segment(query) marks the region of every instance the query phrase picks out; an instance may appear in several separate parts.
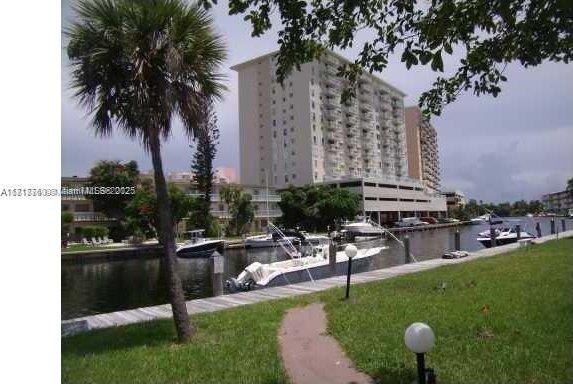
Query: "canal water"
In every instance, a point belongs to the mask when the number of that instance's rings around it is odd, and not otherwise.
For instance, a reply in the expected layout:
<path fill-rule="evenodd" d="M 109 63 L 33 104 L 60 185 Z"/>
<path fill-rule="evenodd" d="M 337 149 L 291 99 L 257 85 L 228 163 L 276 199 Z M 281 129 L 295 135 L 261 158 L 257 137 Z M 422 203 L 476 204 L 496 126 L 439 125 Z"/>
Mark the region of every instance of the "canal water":
<path fill-rule="evenodd" d="M 159 258 L 136 259 L 119 261 L 97 261 L 63 262 L 61 266 L 62 319 L 68 319 L 77 317 L 162 304 L 168 302 L 163 261 Z M 419 261 L 441 257 L 443 253 L 454 249 L 454 235 L 456 227 L 413 232 L 409 233 L 412 254 Z M 209 297 L 212 293 L 209 269 L 209 259 L 178 259 L 178 271 L 181 278 L 186 299 Z M 282 259 L 284 254 L 280 249 L 229 249 L 225 251 L 224 279 L 235 277 L 248 265 L 253 262 L 268 263 Z M 373 258 L 370 269 L 380 269 L 403 264 L 405 258 L 403 249 L 396 240 L 388 240 L 386 244 L 390 247 Z M 460 227 L 461 249 L 469 251 L 475 251 L 484 248 L 476 239 L 478 233 L 488 229 L 488 225 L 469 225 Z M 521 220 L 522 228 L 535 235 L 535 223 L 540 222 L 543 236 L 550 233 L 550 218 L 511 218 L 510 221 Z M 573 220 L 566 219 L 566 230 L 573 229 Z M 561 218 L 556 218 L 556 226 L 561 233 Z"/>

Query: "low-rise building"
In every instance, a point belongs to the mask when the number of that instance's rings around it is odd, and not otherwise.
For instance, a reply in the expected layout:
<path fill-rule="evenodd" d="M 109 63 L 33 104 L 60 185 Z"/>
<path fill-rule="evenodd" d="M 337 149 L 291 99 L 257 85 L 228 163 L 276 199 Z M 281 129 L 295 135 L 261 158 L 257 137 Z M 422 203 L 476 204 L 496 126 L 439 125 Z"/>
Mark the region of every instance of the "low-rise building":
<path fill-rule="evenodd" d="M 556 192 L 543 195 L 542 198 L 545 210 L 552 213 L 566 215 L 570 209 L 573 209 L 573 190 L 563 190 L 565 191 Z"/>
<path fill-rule="evenodd" d="M 449 211 L 456 208 L 462 207 L 466 205 L 466 201 L 465 196 L 463 192 L 459 190 L 454 190 L 452 191 L 448 191 L 442 192 L 442 195 L 446 197 L 447 207 L 448 211 Z"/>
<path fill-rule="evenodd" d="M 93 200 L 88 198 L 83 189 L 88 181 L 88 177 L 80 177 L 75 176 L 71 177 L 61 177 L 62 192 L 61 197 L 61 210 L 73 213 L 74 218 L 73 222 L 69 225 L 69 234 L 73 237 L 79 237 L 81 234 L 81 228 L 88 226 L 109 226 L 113 219 L 108 218 L 102 213 L 95 210 Z"/>
<path fill-rule="evenodd" d="M 361 209 L 364 215 L 383 225 L 390 225 L 404 217 L 433 217 L 438 218 L 445 217 L 447 212 L 446 199 L 440 194 L 423 187 L 418 180 L 403 178 L 360 178 L 327 182 L 323 184 L 334 185 L 339 188 L 344 188 L 359 195 L 361 200 Z"/>

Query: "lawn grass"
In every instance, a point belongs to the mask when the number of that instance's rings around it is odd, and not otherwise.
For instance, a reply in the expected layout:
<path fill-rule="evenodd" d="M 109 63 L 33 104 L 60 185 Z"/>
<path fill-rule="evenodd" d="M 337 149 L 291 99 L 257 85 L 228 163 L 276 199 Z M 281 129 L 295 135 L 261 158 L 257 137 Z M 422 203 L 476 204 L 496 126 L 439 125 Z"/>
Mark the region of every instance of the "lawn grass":
<path fill-rule="evenodd" d="M 329 332 L 338 340 L 359 369 L 384 383 L 411 383 L 415 377 L 414 355 L 404 347 L 403 336 L 405 328 L 414 321 L 425 321 L 435 330 L 436 346 L 427 356 L 428 364 L 436 370 L 440 383 L 568 383 L 572 381 L 573 343 L 573 238 L 525 248 L 512 253 L 460 265 L 455 265 L 374 283 L 352 286 L 350 300 L 343 301 L 343 288 L 320 293 L 194 316 L 199 331 L 193 343 L 183 346 L 174 344 L 173 321 L 161 321 L 98 331 L 62 339 L 62 380 L 71 383 L 280 383 L 287 382 L 279 357 L 277 333 L 284 310 L 320 300 L 326 303 Z"/>
<path fill-rule="evenodd" d="M 415 378 L 415 357 L 404 345 L 404 332 L 408 325 L 417 321 L 425 322 L 433 328 L 436 336 L 436 347 L 427 355 L 428 365 L 436 370 L 441 383 L 570 383 L 573 378 L 573 238 L 524 249 L 508 254 L 457 266 L 452 266 L 389 280 L 385 282 L 352 287 L 351 301 L 347 302 L 330 300 L 326 307 L 329 323 L 329 331 L 341 344 L 360 370 L 369 374 L 384 383 L 411 383 Z"/>

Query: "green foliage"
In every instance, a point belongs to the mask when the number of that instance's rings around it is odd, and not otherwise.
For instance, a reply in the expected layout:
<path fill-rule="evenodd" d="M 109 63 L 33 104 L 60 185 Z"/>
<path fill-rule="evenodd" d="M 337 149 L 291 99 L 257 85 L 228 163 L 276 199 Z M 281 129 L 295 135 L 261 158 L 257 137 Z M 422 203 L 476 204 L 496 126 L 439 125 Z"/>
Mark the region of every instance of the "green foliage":
<path fill-rule="evenodd" d="M 119 219 L 122 217 L 126 206 L 133 197 L 133 192 L 139 180 L 139 172 L 137 164 L 134 160 L 123 164 L 119 161 L 100 160 L 90 171 L 89 180 L 85 187 L 96 187 L 100 188 L 104 187 L 123 188 L 127 193 L 116 193 L 94 194 L 89 195 L 89 198 L 93 200 L 95 210 L 103 212 L 107 217 Z"/>
<path fill-rule="evenodd" d="M 329 0 L 321 1 L 229 0 L 229 15 L 241 15 L 252 26 L 252 36 L 261 36 L 271 30 L 273 20 L 281 20 L 282 28 L 278 33 L 279 46 L 277 76 L 281 83 L 293 69 L 299 69 L 301 64 L 320 57 L 325 48 L 345 50 L 352 47 L 359 34 L 368 34 L 372 37 L 363 44 L 360 53 L 353 63 L 339 67 L 337 71 L 355 85 L 344 90 L 343 99 L 354 95 L 356 82 L 362 71 L 381 72 L 386 68 L 390 55 L 401 52 L 401 60 L 407 68 L 430 65 L 432 71 L 444 73 L 443 55 L 461 56 L 459 63 L 451 76 L 438 76 L 431 89 L 422 94 L 419 103 L 425 113 L 440 114 L 444 105 L 455 101 L 461 92 L 473 89 L 474 95 L 489 94 L 497 96 L 501 90 L 500 85 L 507 80 L 503 73 L 507 64 L 516 61 L 525 67 L 536 66 L 544 61 L 569 62 L 573 57 L 573 11 L 570 2 L 560 0 L 538 1 L 509 0 L 505 1 L 471 1 L 437 0 L 423 4 L 409 0 L 357 0 L 351 1 Z M 202 4 L 208 7 L 218 0 L 202 0 Z"/>
<path fill-rule="evenodd" d="M 213 101 L 211 99 L 207 105 L 203 121 L 201 121 L 199 132 L 196 138 L 197 142 L 190 169 L 194 172 L 193 181 L 196 185 L 198 190 L 203 194 L 205 201 L 210 202 L 213 186 L 213 182 L 215 175 L 213 167 L 213 163 L 217 150 L 216 146 L 218 145 L 219 133 L 217 126 L 217 118 L 214 109 Z"/>
<path fill-rule="evenodd" d="M 229 235 L 240 235 L 246 232 L 250 224 L 254 219 L 254 211 L 252 203 L 251 204 L 252 197 L 249 193 L 245 192 L 241 187 L 232 185 L 226 185 L 221 187 L 220 193 L 222 201 L 228 206 L 231 219 L 227 229 Z"/>
<path fill-rule="evenodd" d="M 85 226 L 87 227 L 82 227 L 81 233 L 83 237 L 88 238 L 86 239 L 91 240 L 92 237 L 101 238 L 108 236 L 109 232 L 108 228 L 104 226 Z"/>
<path fill-rule="evenodd" d="M 212 99 L 208 104 L 204 115 L 204 119 L 200 125 L 199 133 L 196 138 L 197 143 L 192 159 L 191 168 L 194 173 L 193 182 L 202 196 L 196 199 L 192 203 L 190 218 L 188 222 L 188 227 L 206 229 L 206 236 L 218 236 L 219 232 L 218 225 L 210 212 L 211 197 L 213 188 L 213 183 L 215 175 L 213 167 L 213 163 L 217 150 L 219 136 L 219 132 L 217 126 L 217 120 Z"/>
<path fill-rule="evenodd" d="M 281 218 L 281 224 L 290 227 L 295 227 L 299 226 L 306 230 L 326 230 L 328 225 L 333 229 L 336 222 L 345 219 L 352 219 L 358 214 L 359 208 L 359 196 L 347 190 L 321 185 L 310 185 L 303 187 L 295 187 L 291 186 L 281 192 L 281 200 L 278 204 L 283 214 Z"/>
<path fill-rule="evenodd" d="M 528 202 L 524 200 L 517 201 L 513 203 L 505 202 L 498 204 L 480 202 L 480 205 L 474 200 L 470 200 L 470 202 L 463 207 L 460 207 L 453 209 L 449 212 L 449 216 L 464 221 L 466 221 L 489 212 L 492 212 L 501 217 L 521 217 L 530 213 L 533 214 L 538 214 L 544 211 L 543 203 L 537 200 L 533 200 Z"/>
<path fill-rule="evenodd" d="M 74 216 L 72 212 L 68 211 L 62 211 L 61 214 L 61 221 L 62 225 L 72 223 L 74 220 Z"/>
<path fill-rule="evenodd" d="M 159 224 L 157 200 L 154 188 L 151 181 L 147 180 L 141 184 L 129 205 L 125 209 L 125 222 L 127 226 L 132 231 L 138 230 L 147 237 L 153 237 L 158 233 L 157 229 Z M 187 195 L 173 183 L 169 183 L 168 188 L 169 200 L 171 208 L 173 221 L 172 224 L 173 227 L 180 223 L 183 218 L 187 217 L 193 206 L 194 199 Z"/>

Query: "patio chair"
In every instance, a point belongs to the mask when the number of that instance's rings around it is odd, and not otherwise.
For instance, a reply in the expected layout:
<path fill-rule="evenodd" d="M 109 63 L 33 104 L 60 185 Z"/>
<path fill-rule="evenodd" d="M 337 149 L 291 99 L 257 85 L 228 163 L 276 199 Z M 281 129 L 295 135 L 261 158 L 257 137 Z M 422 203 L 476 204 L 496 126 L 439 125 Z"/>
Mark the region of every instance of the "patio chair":
<path fill-rule="evenodd" d="M 102 244 L 94 237 L 92 237 L 92 244 L 96 246 L 98 246 Z"/>
<path fill-rule="evenodd" d="M 82 243 L 83 245 L 87 245 L 90 246 L 93 244 L 85 238 L 82 238 L 81 244 Z"/>

